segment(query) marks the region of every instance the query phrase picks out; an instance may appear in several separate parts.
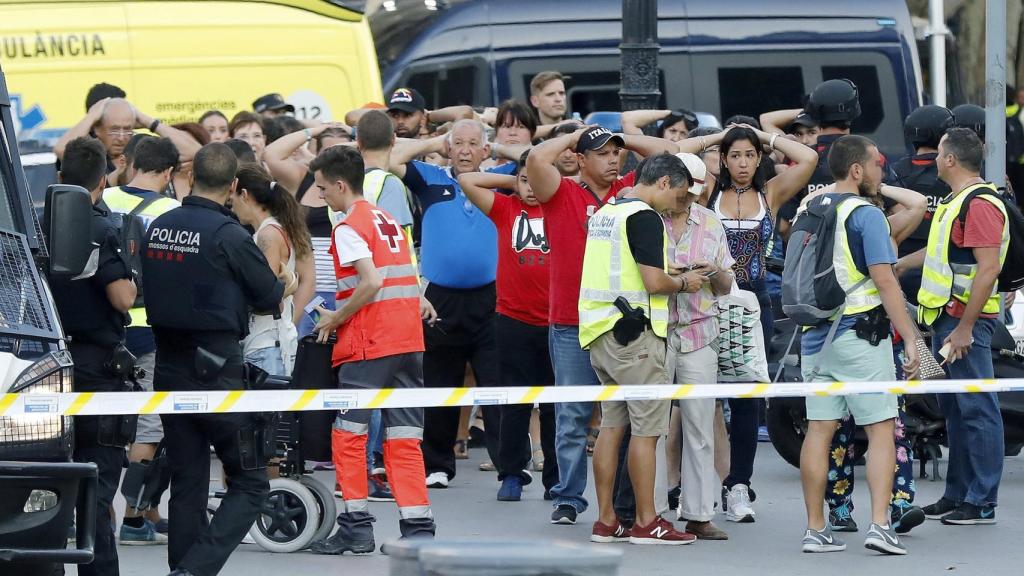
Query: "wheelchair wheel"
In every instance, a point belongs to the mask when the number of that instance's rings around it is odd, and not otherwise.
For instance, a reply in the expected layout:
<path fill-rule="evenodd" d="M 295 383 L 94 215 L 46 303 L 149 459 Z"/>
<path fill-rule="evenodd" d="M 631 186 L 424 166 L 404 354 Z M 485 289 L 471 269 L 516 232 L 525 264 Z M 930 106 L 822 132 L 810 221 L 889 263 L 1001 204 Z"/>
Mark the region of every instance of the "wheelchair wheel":
<path fill-rule="evenodd" d="M 323 483 L 310 476 L 301 476 L 299 480 L 302 485 L 308 488 L 315 498 L 319 508 L 320 516 L 320 520 L 318 528 L 311 542 L 316 542 L 324 539 L 331 535 L 332 530 L 336 523 L 336 518 L 337 514 L 335 500 L 332 491 L 326 487 Z"/>
<path fill-rule="evenodd" d="M 261 508 L 260 514 L 249 532 L 250 537 L 263 549 L 276 553 L 296 552 L 305 548 L 311 543 L 320 525 L 320 511 L 317 503 L 317 499 L 309 489 L 298 481 L 287 478 L 275 478 L 270 481 L 270 493 Z"/>

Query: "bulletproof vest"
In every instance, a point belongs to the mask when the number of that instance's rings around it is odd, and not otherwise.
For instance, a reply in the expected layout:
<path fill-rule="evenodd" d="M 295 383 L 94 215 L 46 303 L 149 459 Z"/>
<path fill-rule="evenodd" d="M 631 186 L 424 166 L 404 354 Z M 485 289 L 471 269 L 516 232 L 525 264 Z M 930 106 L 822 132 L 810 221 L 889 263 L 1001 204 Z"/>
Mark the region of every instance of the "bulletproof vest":
<path fill-rule="evenodd" d="M 841 135 L 824 135 L 818 137 L 815 149 L 818 155 L 818 161 L 814 171 L 806 186 L 805 192 L 801 196 L 815 192 L 828 185 L 834 183 L 834 179 L 828 167 L 828 155 L 832 145 L 835 141 L 842 137 Z"/>
<path fill-rule="evenodd" d="M 937 155 L 933 153 L 907 156 L 893 164 L 892 169 L 901 187 L 908 188 L 924 195 L 927 199 L 927 210 L 923 220 L 909 238 L 917 243 L 924 245 L 927 241 L 933 215 L 940 201 L 950 193 L 950 187 L 939 178 L 935 161 Z"/>
<path fill-rule="evenodd" d="M 167 212 L 154 220 L 147 231 L 142 264 L 144 276 L 147 280 L 146 310 L 150 325 L 154 327 L 190 331 L 229 331 L 243 337 L 247 328 L 247 298 L 240 285 L 225 267 L 214 264 L 220 252 L 216 238 L 219 231 L 226 226 L 241 226 L 238 222 L 223 212 L 186 202 L 181 208 Z"/>

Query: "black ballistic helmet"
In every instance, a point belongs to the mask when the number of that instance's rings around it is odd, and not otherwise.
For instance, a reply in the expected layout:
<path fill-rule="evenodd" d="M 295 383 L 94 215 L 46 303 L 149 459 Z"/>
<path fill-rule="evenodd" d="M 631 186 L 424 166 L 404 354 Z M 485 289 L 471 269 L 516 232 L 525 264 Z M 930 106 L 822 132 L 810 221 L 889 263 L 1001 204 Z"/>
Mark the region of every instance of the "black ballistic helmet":
<path fill-rule="evenodd" d="M 953 127 L 957 127 L 968 128 L 975 132 L 983 142 L 985 138 L 985 109 L 975 104 L 962 104 L 953 108 L 951 112 L 954 118 Z"/>
<path fill-rule="evenodd" d="M 806 111 L 812 118 L 821 123 L 851 122 L 861 115 L 858 90 L 855 84 L 847 79 L 832 79 L 819 84 L 810 94 L 807 102 Z"/>
<path fill-rule="evenodd" d="M 935 105 L 925 105 L 917 108 L 908 115 L 904 124 L 904 132 L 907 143 L 915 147 L 927 147 L 936 148 L 941 138 L 947 129 L 953 126 L 954 116 L 948 109 Z"/>

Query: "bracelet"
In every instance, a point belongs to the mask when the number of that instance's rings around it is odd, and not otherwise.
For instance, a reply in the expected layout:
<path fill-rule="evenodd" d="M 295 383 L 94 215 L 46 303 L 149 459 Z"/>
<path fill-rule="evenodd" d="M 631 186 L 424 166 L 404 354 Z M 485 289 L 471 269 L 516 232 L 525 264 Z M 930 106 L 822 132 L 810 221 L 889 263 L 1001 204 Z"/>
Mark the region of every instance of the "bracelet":
<path fill-rule="evenodd" d="M 769 142 L 769 146 L 771 150 L 775 150 L 775 142 L 778 136 L 778 134 L 773 134 L 770 139 Z"/>
<path fill-rule="evenodd" d="M 156 133 L 156 129 L 161 123 L 162 122 L 158 119 L 154 119 L 152 123 L 150 124 L 148 128 L 150 132 Z"/>
<path fill-rule="evenodd" d="M 685 292 L 687 288 L 687 282 L 685 276 L 681 275 L 680 274 L 681 286 L 678 292 Z"/>
<path fill-rule="evenodd" d="M 707 147 L 706 144 L 705 138 L 706 137 L 702 136 L 699 139 L 699 143 L 701 147 L 701 153 L 706 152 Z"/>
<path fill-rule="evenodd" d="M 303 131 L 306 137 L 306 142 L 309 142 L 312 138 L 312 134 L 310 129 L 308 128 L 304 128 Z"/>

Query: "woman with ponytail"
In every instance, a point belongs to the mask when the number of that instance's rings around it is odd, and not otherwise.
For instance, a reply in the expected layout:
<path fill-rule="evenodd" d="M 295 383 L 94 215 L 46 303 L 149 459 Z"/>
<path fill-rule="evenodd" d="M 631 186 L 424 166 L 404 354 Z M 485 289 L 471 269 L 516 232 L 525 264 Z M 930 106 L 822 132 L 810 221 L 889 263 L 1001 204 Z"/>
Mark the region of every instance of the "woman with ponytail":
<path fill-rule="evenodd" d="M 249 334 L 243 343 L 245 359 L 274 375 L 290 375 L 293 368 L 298 339 L 295 319 L 312 296 L 313 290 L 311 240 L 298 204 L 292 193 L 277 183 L 258 165 L 247 164 L 240 167 L 237 174 L 238 184 L 232 199 L 232 208 L 242 224 L 252 227 L 255 231 L 254 240 L 266 257 L 271 268 L 276 271 L 288 271 L 283 275 L 291 280 L 279 314 L 252 314 L 250 318 Z M 303 263 L 311 270 L 303 274 Z"/>

